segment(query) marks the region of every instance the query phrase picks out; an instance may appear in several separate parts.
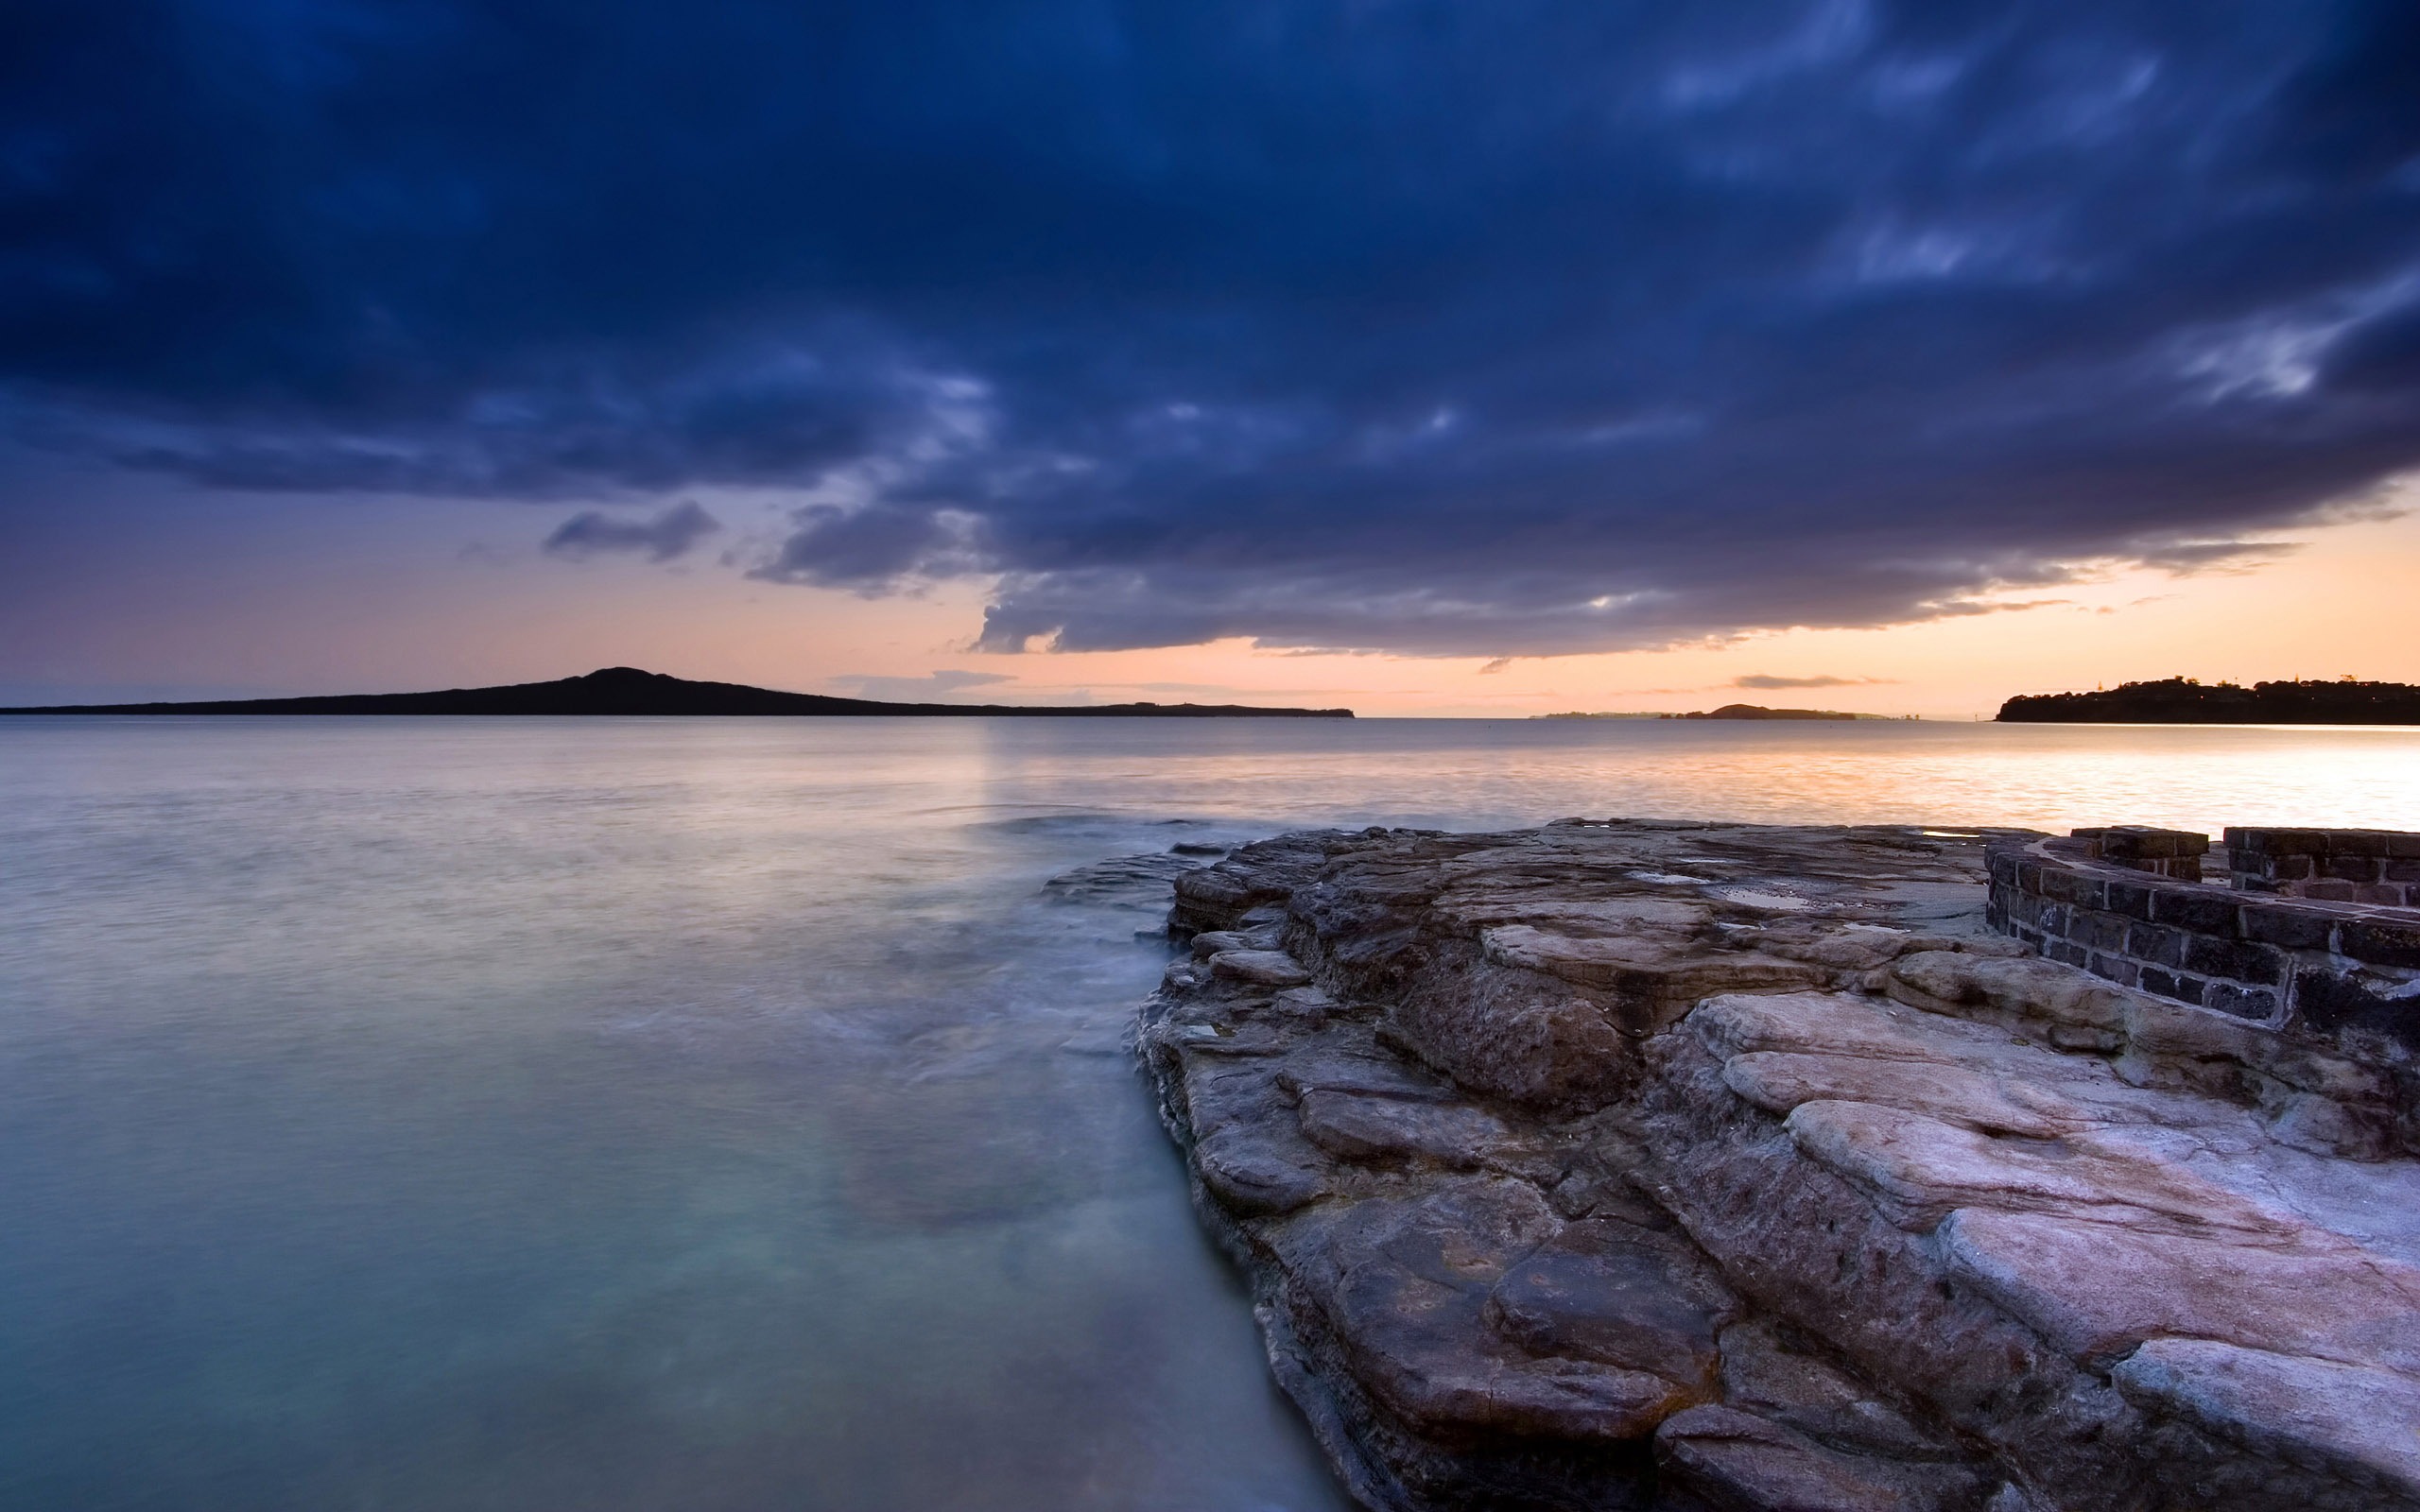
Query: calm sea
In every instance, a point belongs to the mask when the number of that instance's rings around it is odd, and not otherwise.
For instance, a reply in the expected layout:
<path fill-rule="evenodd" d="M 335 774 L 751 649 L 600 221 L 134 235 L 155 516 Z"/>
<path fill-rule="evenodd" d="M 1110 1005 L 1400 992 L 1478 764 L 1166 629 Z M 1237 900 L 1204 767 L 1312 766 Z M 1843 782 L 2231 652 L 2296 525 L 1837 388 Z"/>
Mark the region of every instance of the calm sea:
<path fill-rule="evenodd" d="M 139 720 L 0 720 L 0 1507 L 43 1509 L 1014 1509 L 1338 1508 L 1315 1450 L 1267 1382 L 1246 1302 L 1187 1213 L 1180 1170 L 1117 1044 L 1125 1019 L 1160 972 L 1166 864 L 1095 865 L 1316 824 L 1509 825 L 1576 814 L 1975 824 L 2322 822 L 2420 829 L 2420 731 L 1489 722 Z"/>

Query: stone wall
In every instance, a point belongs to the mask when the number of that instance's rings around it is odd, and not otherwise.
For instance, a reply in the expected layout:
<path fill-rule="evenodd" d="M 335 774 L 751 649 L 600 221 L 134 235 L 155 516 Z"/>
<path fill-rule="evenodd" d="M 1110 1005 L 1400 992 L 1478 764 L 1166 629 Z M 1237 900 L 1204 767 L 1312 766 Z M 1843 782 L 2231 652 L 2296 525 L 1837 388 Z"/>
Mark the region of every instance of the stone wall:
<path fill-rule="evenodd" d="M 2383 831 L 2313 830 L 2229 827 L 2224 832 L 2226 864 L 2234 886 L 2239 890 L 2332 902 L 2420 907 L 2420 834 Z"/>
<path fill-rule="evenodd" d="M 2173 865 L 2208 838 L 2180 832 L 2085 830 L 2065 839 L 2000 842 L 1991 851 L 1990 923 L 2047 956 L 2148 993 L 2276 1028 L 2302 1028 L 2331 1040 L 2348 1032 L 2411 1055 L 2420 1052 L 2420 910 L 2290 893 L 2292 886 L 2347 879 L 2274 875 L 2276 863 L 2335 861 L 2334 842 L 2354 837 L 2365 850 L 2342 851 L 2349 871 L 2355 860 L 2381 868 L 2408 858 L 2420 862 L 2420 835 L 2370 832 L 2229 830 L 2227 850 L 2231 875 L 2251 880 L 2234 888 L 2162 874 L 2142 864 Z"/>

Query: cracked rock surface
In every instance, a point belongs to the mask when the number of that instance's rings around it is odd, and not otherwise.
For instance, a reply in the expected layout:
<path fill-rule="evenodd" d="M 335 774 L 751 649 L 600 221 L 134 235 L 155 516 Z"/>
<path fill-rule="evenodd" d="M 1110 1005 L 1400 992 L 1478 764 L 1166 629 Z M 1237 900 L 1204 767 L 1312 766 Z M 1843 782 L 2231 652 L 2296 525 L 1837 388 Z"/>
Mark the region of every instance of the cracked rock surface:
<path fill-rule="evenodd" d="M 1357 1498 L 1374 1508 L 1641 1508 L 2045 1512 L 2048 1509 L 2420 1508 L 2420 1162 L 2316 1154 L 2259 1098 L 2229 1099 L 2229 1067 L 2272 1067 L 2297 1050 L 2032 956 L 1983 928 L 1982 835 L 1899 830 L 1573 821 L 1496 835 L 1391 831 L 1288 834 L 1177 879 L 1171 930 L 1191 944 L 1145 1009 L 1137 1043 L 1210 1225 L 1250 1278 L 1272 1366 Z M 2296 1073 L 2321 1090 L 2360 1070 L 2309 1064 Z"/>

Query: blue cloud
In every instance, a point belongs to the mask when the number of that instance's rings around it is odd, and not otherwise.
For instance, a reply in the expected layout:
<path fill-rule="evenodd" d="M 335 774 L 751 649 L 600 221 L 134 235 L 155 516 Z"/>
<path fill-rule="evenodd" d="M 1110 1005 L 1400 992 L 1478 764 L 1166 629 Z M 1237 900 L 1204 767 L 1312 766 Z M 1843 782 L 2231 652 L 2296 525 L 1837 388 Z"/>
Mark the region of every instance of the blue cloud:
<path fill-rule="evenodd" d="M 571 517 L 547 537 L 542 547 L 548 553 L 578 558 L 602 553 L 643 553 L 652 561 L 663 562 L 677 558 L 694 548 L 704 537 L 720 529 L 719 523 L 695 502 L 685 502 L 649 518 L 628 519 L 590 509 Z"/>
<path fill-rule="evenodd" d="M 2403 0 L 1750 1 L 1735 6 L 1044 0 L 1012 8 L 700 0 L 675 9 L 567 0 L 224 0 L 98 6 L 38 0 L 11 10 L 0 60 L 0 405 L 18 437 L 220 487 L 660 504 L 693 486 L 798 489 L 798 517 L 756 576 L 879 593 L 968 573 L 994 586 L 984 644 L 1121 647 L 1252 635 L 1270 644 L 1538 656 L 1795 625 L 1865 625 L 1971 611 L 1988 590 L 2059 582 L 2090 558 L 2173 564 L 2299 519 L 2420 462 L 2420 13 Z"/>

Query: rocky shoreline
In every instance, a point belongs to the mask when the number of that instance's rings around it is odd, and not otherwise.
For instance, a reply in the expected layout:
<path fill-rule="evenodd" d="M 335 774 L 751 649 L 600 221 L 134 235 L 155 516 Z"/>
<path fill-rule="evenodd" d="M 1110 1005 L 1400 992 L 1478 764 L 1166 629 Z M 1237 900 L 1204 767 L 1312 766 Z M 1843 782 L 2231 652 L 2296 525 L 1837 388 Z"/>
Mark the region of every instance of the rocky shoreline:
<path fill-rule="evenodd" d="M 1316 832 L 1261 842 L 1176 880 L 1171 930 L 1191 946 L 1144 1009 L 1137 1047 L 1192 1174 L 1198 1209 L 1250 1280 L 1271 1364 L 1356 1498 L 1372 1508 L 2123 1509 L 2420 1508 L 2420 1160 L 2311 1138 L 2314 1097 L 2363 1112 L 2407 1087 L 2399 1040 L 2314 1044 L 2045 961 L 1986 922 L 1987 848 L 2038 840 L 2012 833 L 1573 821 L 1506 834 Z M 2290 1117 L 2263 1096 L 2284 1077 L 2296 1090 Z"/>

